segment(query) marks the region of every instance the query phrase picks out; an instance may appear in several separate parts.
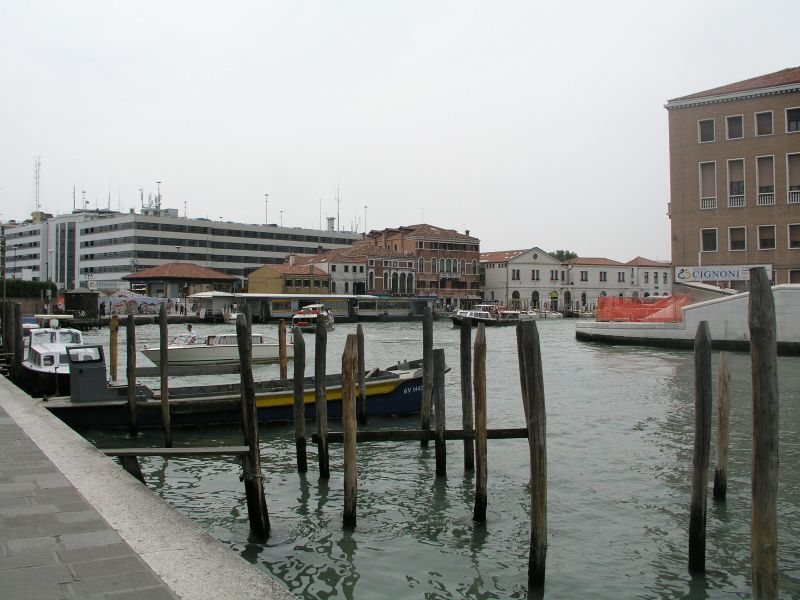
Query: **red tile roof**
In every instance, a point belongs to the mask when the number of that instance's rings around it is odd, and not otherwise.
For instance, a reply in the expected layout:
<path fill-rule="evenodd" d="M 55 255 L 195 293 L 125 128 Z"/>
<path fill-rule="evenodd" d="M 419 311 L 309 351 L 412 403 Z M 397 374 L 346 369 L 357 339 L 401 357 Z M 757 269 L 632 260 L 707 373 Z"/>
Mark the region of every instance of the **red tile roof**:
<path fill-rule="evenodd" d="M 592 257 L 579 257 L 565 261 L 567 264 L 579 266 L 579 265 L 594 266 L 625 266 L 625 264 L 611 259 Z"/>
<path fill-rule="evenodd" d="M 669 262 L 653 260 L 638 256 L 631 260 L 626 263 L 631 266 L 646 267 L 652 267 L 669 268 L 672 264 Z"/>
<path fill-rule="evenodd" d="M 468 241 L 476 244 L 480 241 L 478 238 L 458 232 L 452 229 L 446 229 L 427 224 L 416 224 L 394 228 L 388 228 L 384 230 L 373 230 L 367 235 L 367 239 L 381 238 L 385 232 L 388 236 L 394 233 L 403 233 L 409 238 L 414 239 L 418 238 L 425 239 L 444 239 L 462 241 Z"/>
<path fill-rule="evenodd" d="M 481 253 L 480 257 L 480 261 L 494 263 L 506 262 L 515 258 L 528 251 L 530 249 L 523 249 L 521 250 L 511 250 L 488 252 Z"/>
<path fill-rule="evenodd" d="M 182 263 L 169 263 L 142 270 L 122 277 L 123 280 L 177 280 L 210 281 L 228 282 L 237 280 L 239 278 L 212 269 L 191 263 L 184 262 Z"/>
<path fill-rule="evenodd" d="M 773 73 L 759 76 L 738 82 L 718 87 L 673 99 L 668 102 L 674 102 L 742 92 L 747 92 L 767 88 L 793 84 L 800 84 L 800 67 L 789 68 Z"/>

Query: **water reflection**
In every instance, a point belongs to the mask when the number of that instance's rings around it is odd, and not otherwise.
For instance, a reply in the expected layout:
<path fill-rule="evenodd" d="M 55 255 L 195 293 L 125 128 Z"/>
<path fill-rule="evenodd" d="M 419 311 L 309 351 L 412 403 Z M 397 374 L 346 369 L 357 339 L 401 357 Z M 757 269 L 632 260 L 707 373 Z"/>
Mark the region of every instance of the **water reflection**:
<path fill-rule="evenodd" d="M 750 416 L 749 356 L 732 353 L 731 436 L 727 503 L 708 506 L 707 576 L 691 579 L 687 572 L 689 495 L 693 426 L 692 358 L 691 353 L 582 344 L 574 341 L 574 324 L 567 320 L 540 324 L 548 424 L 548 549 L 545 599 L 595 598 L 750 598 L 749 572 Z M 424 449 L 416 442 L 358 444 L 358 526 L 351 532 L 342 529 L 343 476 L 341 444 L 330 446 L 331 479 L 319 480 L 315 447 L 309 444 L 309 474 L 297 475 L 291 427 L 261 427 L 262 461 L 272 532 L 267 544 L 248 544 L 247 511 L 238 463 L 224 459 L 146 459 L 142 461 L 148 485 L 250 561 L 271 573 L 302 598 L 528 598 L 527 569 L 530 529 L 529 457 L 526 440 L 492 440 L 489 444 L 488 523 L 473 523 L 474 473 L 463 473 L 463 443 L 448 442 L 448 479 L 436 479 L 433 445 Z M 800 391 L 800 358 L 780 357 L 778 370 L 781 389 L 779 520 L 779 584 L 782 598 L 800 599 Z M 522 420 L 514 331 L 487 330 L 489 427 L 520 427 Z M 418 323 L 365 325 L 368 363 L 383 366 L 420 355 L 421 333 Z M 434 337 L 454 368 L 446 377 L 447 398 L 460 398 L 458 367 L 458 330 L 437 322 Z M 234 445 L 240 443 L 241 431 L 221 428 L 175 432 L 176 445 Z M 125 439 L 125 434 L 87 433 L 99 446 L 162 445 L 160 432 L 145 432 L 136 440 Z M 328 365 L 338 365 L 345 338 L 356 326 L 338 325 L 328 338 Z M 417 418 L 374 421 L 369 427 L 408 429 L 418 426 Z M 449 402 L 448 427 L 461 427 L 458 402 Z M 149 335 L 144 326 L 137 329 L 137 339 L 156 338 L 157 325 Z M 313 343 L 308 343 L 309 361 L 313 360 Z"/>

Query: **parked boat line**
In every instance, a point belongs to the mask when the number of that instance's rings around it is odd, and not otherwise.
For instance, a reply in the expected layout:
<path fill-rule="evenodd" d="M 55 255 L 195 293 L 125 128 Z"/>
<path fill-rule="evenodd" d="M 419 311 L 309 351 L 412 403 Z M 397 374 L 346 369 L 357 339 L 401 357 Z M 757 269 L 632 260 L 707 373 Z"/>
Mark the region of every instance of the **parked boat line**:
<path fill-rule="evenodd" d="M 187 335 L 176 336 L 167 348 L 168 365 L 173 366 L 208 365 L 235 364 L 239 363 L 239 355 L 237 337 L 235 333 L 229 334 L 211 334 L 202 339 L 193 340 Z M 279 344 L 277 340 L 272 340 L 261 334 L 252 334 L 252 363 L 257 364 L 275 362 L 279 361 Z M 145 347 L 141 350 L 143 354 L 156 365 L 160 364 L 160 347 Z M 293 358 L 293 346 L 290 341 L 286 343 L 287 358 Z"/>

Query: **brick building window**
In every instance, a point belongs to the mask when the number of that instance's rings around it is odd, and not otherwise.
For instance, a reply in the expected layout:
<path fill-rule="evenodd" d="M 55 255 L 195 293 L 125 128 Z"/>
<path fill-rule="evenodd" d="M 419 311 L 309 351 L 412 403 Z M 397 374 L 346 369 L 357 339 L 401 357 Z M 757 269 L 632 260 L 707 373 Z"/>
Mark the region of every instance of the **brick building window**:
<path fill-rule="evenodd" d="M 698 138 L 700 143 L 704 143 L 713 142 L 715 139 L 715 134 L 714 119 L 707 119 L 698 121 Z"/>
<path fill-rule="evenodd" d="M 701 229 L 701 250 L 704 252 L 716 252 L 718 248 L 717 243 L 717 229 Z"/>

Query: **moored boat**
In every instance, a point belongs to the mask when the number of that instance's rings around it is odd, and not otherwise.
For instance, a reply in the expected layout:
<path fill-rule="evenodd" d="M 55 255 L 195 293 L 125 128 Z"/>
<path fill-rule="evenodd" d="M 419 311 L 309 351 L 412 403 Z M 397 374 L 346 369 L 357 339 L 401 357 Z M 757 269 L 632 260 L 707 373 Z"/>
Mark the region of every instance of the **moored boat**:
<path fill-rule="evenodd" d="M 178 336 L 168 346 L 167 351 L 168 365 L 173 366 L 206 365 L 231 364 L 239 362 L 237 335 L 233 334 L 213 334 L 208 336 L 203 340 L 193 342 L 191 337 L 186 335 Z M 279 360 L 279 343 L 260 334 L 252 334 L 252 363 L 264 363 L 275 362 Z M 141 351 L 147 358 L 156 364 L 160 364 L 160 347 L 150 348 L 146 347 Z M 293 357 L 293 344 L 287 341 L 286 348 L 288 359 Z"/>
<path fill-rule="evenodd" d="M 169 388 L 171 422 L 173 426 L 189 426 L 213 424 L 241 424 L 241 397 L 238 383 Z M 368 416 L 400 416 L 420 413 L 422 390 L 422 361 L 418 360 L 382 369 L 372 369 L 365 378 L 366 407 Z M 108 400 L 85 402 L 67 398 L 53 398 L 46 405 L 47 409 L 71 426 L 103 427 L 127 425 L 129 417 L 126 399 L 127 387 L 109 388 Z M 293 420 L 293 402 L 294 380 L 288 379 L 256 382 L 255 387 L 256 404 L 259 422 L 285 422 Z M 161 426 L 161 406 L 160 393 L 145 386 L 137 386 L 137 425 L 144 426 Z M 342 384 L 341 375 L 326 375 L 326 397 L 329 418 L 340 418 L 342 411 Z M 306 378 L 304 382 L 304 399 L 307 419 L 315 417 L 315 378 Z"/>
<path fill-rule="evenodd" d="M 483 323 L 487 326 L 510 326 L 515 325 L 521 321 L 521 316 L 520 311 L 495 304 L 480 304 L 468 309 L 461 309 L 450 315 L 450 318 L 454 326 L 460 326 L 464 319 L 470 319 L 472 325 L 476 327 L 479 323 Z"/>
<path fill-rule="evenodd" d="M 334 323 L 334 317 L 331 311 L 323 304 L 311 304 L 302 308 L 292 316 L 292 328 L 296 327 L 305 332 L 312 332 L 316 330 L 317 322 L 322 320 L 327 330 L 333 329 Z"/>
<path fill-rule="evenodd" d="M 70 391 L 70 368 L 67 356 L 67 348 L 83 345 L 82 333 L 76 329 L 52 326 L 24 330 L 24 351 L 22 363 L 22 387 L 32 396 L 36 397 L 58 395 L 68 395 Z"/>

